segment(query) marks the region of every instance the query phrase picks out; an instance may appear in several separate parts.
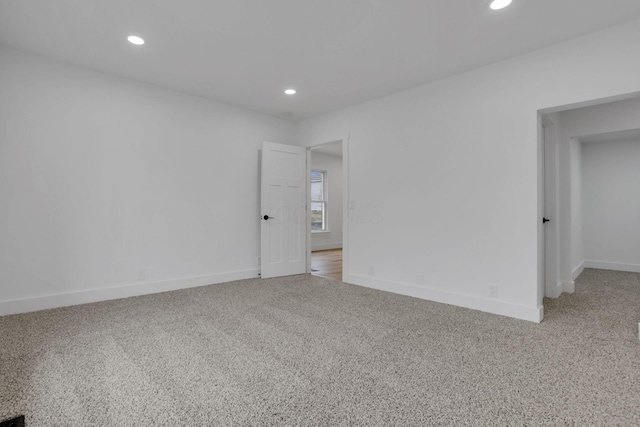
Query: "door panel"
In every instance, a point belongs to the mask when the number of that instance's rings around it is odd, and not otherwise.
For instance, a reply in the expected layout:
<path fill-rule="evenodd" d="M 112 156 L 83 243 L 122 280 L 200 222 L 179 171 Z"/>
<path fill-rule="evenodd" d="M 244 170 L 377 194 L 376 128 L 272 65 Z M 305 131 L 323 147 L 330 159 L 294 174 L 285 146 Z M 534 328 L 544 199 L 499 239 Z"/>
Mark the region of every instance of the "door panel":
<path fill-rule="evenodd" d="M 274 277 L 306 273 L 306 267 L 306 165 L 306 149 L 301 147 L 265 142 L 262 151 L 261 202 L 261 274 L 263 278 Z"/>

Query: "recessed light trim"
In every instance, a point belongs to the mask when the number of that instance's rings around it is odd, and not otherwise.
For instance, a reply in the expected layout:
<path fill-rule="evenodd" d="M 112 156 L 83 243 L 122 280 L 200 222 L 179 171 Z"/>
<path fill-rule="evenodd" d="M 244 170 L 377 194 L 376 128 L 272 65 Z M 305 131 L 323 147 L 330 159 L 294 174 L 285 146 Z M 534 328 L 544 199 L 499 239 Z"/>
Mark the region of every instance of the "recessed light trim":
<path fill-rule="evenodd" d="M 133 35 L 131 35 L 127 38 L 130 43 L 137 45 L 142 45 L 146 42 L 141 37 Z"/>
<path fill-rule="evenodd" d="M 494 10 L 498 10 L 506 7 L 512 3 L 512 0 L 493 0 L 490 4 L 490 8 Z"/>
<path fill-rule="evenodd" d="M 288 95 L 292 95 L 296 94 L 296 90 L 294 89 L 287 89 L 283 92 Z"/>

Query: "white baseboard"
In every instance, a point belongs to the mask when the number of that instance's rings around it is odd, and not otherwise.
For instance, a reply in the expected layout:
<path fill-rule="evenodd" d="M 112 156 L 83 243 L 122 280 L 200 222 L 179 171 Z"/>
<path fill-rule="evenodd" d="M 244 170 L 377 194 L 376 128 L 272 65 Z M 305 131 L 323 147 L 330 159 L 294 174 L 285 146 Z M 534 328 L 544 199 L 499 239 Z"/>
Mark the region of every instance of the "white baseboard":
<path fill-rule="evenodd" d="M 574 293 L 575 291 L 575 282 L 571 281 L 573 282 L 562 282 L 560 285 L 561 289 L 561 293 Z"/>
<path fill-rule="evenodd" d="M 387 281 L 364 276 L 352 275 L 346 275 L 342 278 L 344 282 L 375 289 L 423 299 L 481 311 L 534 322 L 538 323 L 542 321 L 544 312 L 543 307 L 529 307 L 506 302 L 491 298 L 485 298 L 464 294 L 452 292 L 421 286 Z"/>
<path fill-rule="evenodd" d="M 338 243 L 334 243 L 316 244 L 312 244 L 312 251 L 326 250 L 337 249 L 341 249 L 342 247 L 342 243 L 340 242 Z"/>
<path fill-rule="evenodd" d="M 152 282 L 139 283 L 113 287 L 85 290 L 59 294 L 4 301 L 0 301 L 0 316 L 23 313 L 48 309 L 129 297 L 209 285 L 232 281 L 259 277 L 259 269 L 245 270 L 218 274 Z"/>
<path fill-rule="evenodd" d="M 640 265 L 601 261 L 596 261 L 590 260 L 584 262 L 584 267 L 587 268 L 601 269 L 610 270 L 631 272 L 640 273 Z"/>
<path fill-rule="evenodd" d="M 545 297 L 555 299 L 559 297 L 562 293 L 562 289 L 563 287 L 562 282 L 558 282 L 555 286 L 551 285 L 546 288 L 545 291 Z"/>
<path fill-rule="evenodd" d="M 572 281 L 575 281 L 577 278 L 583 271 L 584 270 L 586 261 L 582 261 L 572 272 Z"/>
<path fill-rule="evenodd" d="M 575 284 L 572 280 L 572 282 L 558 282 L 554 287 L 552 284 L 551 288 L 545 291 L 545 297 L 552 298 L 554 299 L 560 297 L 562 293 L 575 293 Z"/>

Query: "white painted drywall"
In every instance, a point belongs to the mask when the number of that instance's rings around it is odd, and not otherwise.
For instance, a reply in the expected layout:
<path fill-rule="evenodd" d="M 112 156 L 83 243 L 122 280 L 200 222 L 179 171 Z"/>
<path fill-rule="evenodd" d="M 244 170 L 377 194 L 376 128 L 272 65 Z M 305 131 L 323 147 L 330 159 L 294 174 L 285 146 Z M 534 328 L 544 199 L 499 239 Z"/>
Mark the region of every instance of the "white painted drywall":
<path fill-rule="evenodd" d="M 558 145 L 560 154 L 559 167 L 559 182 L 560 230 L 559 283 L 572 283 L 586 265 L 585 261 L 589 260 L 584 251 L 583 235 L 586 231 L 583 222 L 583 176 L 582 165 L 583 147 L 579 141 L 579 137 L 640 128 L 640 97 L 588 107 L 573 109 L 561 112 L 554 116 L 557 125 Z"/>
<path fill-rule="evenodd" d="M 582 175 L 584 234 L 584 255 L 589 264 L 600 264 L 602 268 L 607 268 L 606 264 L 614 264 L 610 266 L 633 271 L 640 271 L 640 138 L 609 142 L 587 143 L 582 145 L 582 158 L 583 162 Z"/>
<path fill-rule="evenodd" d="M 0 314 L 121 296 L 258 275 L 259 244 L 258 197 L 258 150 L 264 140 L 293 144 L 293 123 L 161 88 L 48 60 L 0 47 Z M 144 270 L 144 280 L 138 280 L 138 270 Z"/>
<path fill-rule="evenodd" d="M 329 232 L 312 233 L 312 250 L 317 250 L 342 248 L 343 214 L 343 206 L 342 157 L 324 154 L 315 152 L 315 150 L 311 150 L 311 169 L 326 172 L 327 188 L 327 206 L 328 212 L 327 216 Z"/>
<path fill-rule="evenodd" d="M 537 301 L 537 229 L 542 225 L 537 213 L 537 110 L 621 95 L 640 91 L 640 21 L 609 29 L 384 98 L 303 121 L 298 126 L 298 140 L 307 147 L 337 139 L 349 132 L 350 207 L 349 230 L 349 269 L 343 276 L 348 282 L 535 321 L 540 321 L 543 312 Z M 490 284 L 498 285 L 497 298 L 490 298 Z"/>

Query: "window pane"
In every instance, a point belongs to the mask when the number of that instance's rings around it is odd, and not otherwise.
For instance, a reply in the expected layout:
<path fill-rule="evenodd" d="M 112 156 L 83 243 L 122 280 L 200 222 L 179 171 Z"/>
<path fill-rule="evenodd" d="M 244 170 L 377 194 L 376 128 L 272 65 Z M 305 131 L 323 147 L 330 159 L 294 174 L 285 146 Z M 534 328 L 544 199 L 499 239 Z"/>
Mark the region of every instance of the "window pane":
<path fill-rule="evenodd" d="M 324 203 L 318 202 L 311 202 L 311 231 L 321 231 L 325 230 L 324 211 Z"/>
<path fill-rule="evenodd" d="M 320 172 L 311 172 L 311 200 L 324 200 L 324 193 L 323 189 L 324 179 L 324 173 Z"/>

